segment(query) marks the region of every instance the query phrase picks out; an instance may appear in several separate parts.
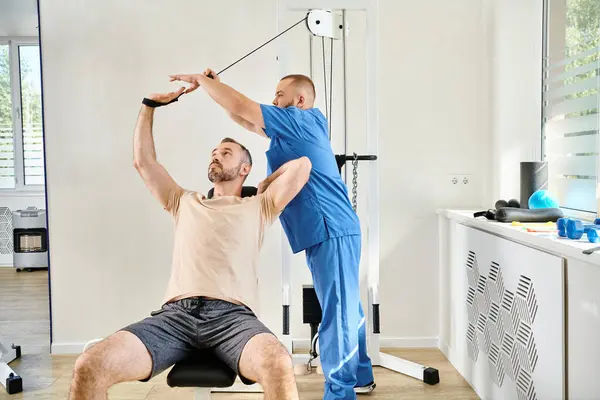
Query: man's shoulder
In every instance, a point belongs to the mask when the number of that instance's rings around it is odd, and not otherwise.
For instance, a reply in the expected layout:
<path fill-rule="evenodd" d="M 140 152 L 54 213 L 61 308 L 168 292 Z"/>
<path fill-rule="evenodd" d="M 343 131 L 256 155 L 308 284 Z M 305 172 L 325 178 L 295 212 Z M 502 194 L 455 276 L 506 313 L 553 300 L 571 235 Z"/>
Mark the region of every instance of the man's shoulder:
<path fill-rule="evenodd" d="M 315 135 L 317 132 L 324 133 L 327 129 L 327 121 L 319 109 L 315 108 L 305 109 L 300 109 L 296 107 L 288 107 L 287 109 L 291 118 L 296 121 L 296 122 L 300 128 L 305 129 Z"/>
<path fill-rule="evenodd" d="M 325 120 L 325 116 L 323 114 L 320 109 L 314 107 L 306 109 L 302 109 L 295 106 L 291 106 L 284 109 L 285 110 L 290 113 L 293 114 L 304 117 L 309 117 L 316 118 L 320 120 Z"/>
<path fill-rule="evenodd" d="M 203 200 L 207 199 L 205 195 L 195 190 L 183 189 L 182 198 Z"/>
<path fill-rule="evenodd" d="M 180 203 L 193 204 L 200 204 L 208 200 L 210 200 L 202 193 L 194 190 L 182 189 L 182 193 L 180 199 Z"/>
<path fill-rule="evenodd" d="M 325 119 L 325 117 L 321 111 L 320 109 L 313 107 L 306 110 L 301 110 L 307 112 L 314 116 L 319 118 L 320 119 Z"/>
<path fill-rule="evenodd" d="M 223 196 L 215 197 L 210 199 L 196 192 L 196 198 L 201 202 L 208 204 L 217 208 L 234 206 L 239 205 L 247 204 L 251 204 L 259 202 L 263 194 L 259 194 L 248 196 L 243 197 L 235 196 Z"/>
<path fill-rule="evenodd" d="M 295 106 L 290 106 L 282 108 L 277 106 L 265 104 L 261 104 L 261 108 L 264 110 L 269 110 L 269 112 L 279 113 L 286 114 L 294 116 L 299 116 L 306 117 L 310 116 L 314 118 L 325 120 L 325 117 L 319 108 L 314 107 L 306 109 L 302 109 Z"/>
<path fill-rule="evenodd" d="M 214 213 L 225 215 L 232 215 L 245 216 L 249 217 L 254 214 L 260 212 L 263 195 L 256 195 L 243 197 L 233 196 L 220 196 L 209 198 L 197 192 L 189 192 L 181 198 L 181 202 L 186 204 L 187 207 L 200 211 L 200 214 L 211 215 Z"/>

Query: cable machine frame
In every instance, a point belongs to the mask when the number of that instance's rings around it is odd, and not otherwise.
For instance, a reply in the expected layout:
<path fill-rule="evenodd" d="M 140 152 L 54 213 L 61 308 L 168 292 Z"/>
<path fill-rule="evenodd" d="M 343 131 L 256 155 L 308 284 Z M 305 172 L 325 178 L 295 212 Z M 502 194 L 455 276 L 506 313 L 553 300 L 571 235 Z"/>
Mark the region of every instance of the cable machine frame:
<path fill-rule="evenodd" d="M 364 11 L 366 16 L 366 75 L 371 79 L 366 79 L 367 93 L 367 155 L 336 155 L 339 169 L 348 161 L 352 160 L 355 166 L 358 161 L 373 161 L 377 159 L 379 126 L 378 121 L 378 84 L 377 77 L 379 54 L 377 26 L 377 0 L 280 0 L 278 4 L 278 22 L 279 28 L 285 13 L 291 11 L 310 11 L 318 9 L 334 14 L 334 18 L 339 18 L 339 12 L 343 21 L 342 38 L 344 45 L 344 118 L 347 118 L 346 85 L 346 61 L 347 11 Z M 368 191 L 367 234 L 368 244 L 366 254 L 362 258 L 367 271 L 368 297 L 368 305 L 364 310 L 367 322 L 367 340 L 368 352 L 374 366 L 380 366 L 413 377 L 431 385 L 439 383 L 439 373 L 437 369 L 425 366 L 381 352 L 380 340 L 379 287 L 379 162 L 373 162 L 368 169 L 367 178 Z M 282 341 L 291 353 L 293 346 L 289 324 L 289 314 L 291 291 L 291 270 L 292 252 L 286 237 L 282 235 L 282 285 L 284 329 Z M 279 72 L 282 77 L 285 73 L 285 53 L 291 50 L 280 44 L 279 49 Z M 293 354 L 294 363 L 307 363 L 310 359 L 310 355 Z M 348 138 L 345 125 L 345 149 L 347 154 Z M 312 71 L 312 38 L 311 40 L 311 73 Z M 347 184 L 347 170 L 344 178 Z"/>

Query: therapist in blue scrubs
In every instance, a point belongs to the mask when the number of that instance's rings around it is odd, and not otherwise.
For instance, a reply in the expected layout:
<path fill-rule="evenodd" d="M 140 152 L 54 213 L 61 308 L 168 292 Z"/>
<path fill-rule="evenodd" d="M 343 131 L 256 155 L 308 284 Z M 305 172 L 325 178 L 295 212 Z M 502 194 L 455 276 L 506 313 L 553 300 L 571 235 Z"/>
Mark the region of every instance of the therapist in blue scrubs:
<path fill-rule="evenodd" d="M 371 362 L 367 352 L 365 319 L 360 299 L 359 284 L 359 267 L 361 252 L 361 233 L 359 220 L 351 205 L 346 187 L 340 176 L 329 139 L 327 119 L 314 105 L 316 95 L 313 82 L 304 75 L 291 75 L 283 78 L 277 86 L 275 97 L 271 105 L 257 103 L 221 82 L 217 74 L 208 68 L 202 75 L 171 75 L 171 81 L 184 81 L 192 84 L 186 94 L 202 86 L 211 97 L 226 110 L 233 120 L 248 130 L 271 140 L 267 153 L 268 173 L 273 180 L 277 177 L 271 174 L 289 161 L 306 155 L 312 163 L 310 179 L 300 192 L 281 213 L 280 220 L 294 253 L 305 251 L 307 263 L 312 274 L 314 287 L 322 309 L 322 320 L 319 330 L 320 357 L 326 380 L 324 400 L 355 399 L 357 393 L 370 393 L 375 387 Z M 258 191 L 264 191 L 271 181 L 265 181 Z"/>

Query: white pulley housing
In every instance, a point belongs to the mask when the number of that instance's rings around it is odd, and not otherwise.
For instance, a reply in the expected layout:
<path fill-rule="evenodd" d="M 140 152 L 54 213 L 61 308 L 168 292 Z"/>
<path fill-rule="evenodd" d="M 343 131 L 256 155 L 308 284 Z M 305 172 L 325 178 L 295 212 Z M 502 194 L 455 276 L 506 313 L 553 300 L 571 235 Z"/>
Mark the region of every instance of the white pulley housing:
<path fill-rule="evenodd" d="M 309 30 L 313 35 L 340 40 L 344 31 L 343 21 L 343 17 L 341 13 L 324 10 L 310 10 L 307 16 L 307 26 Z"/>

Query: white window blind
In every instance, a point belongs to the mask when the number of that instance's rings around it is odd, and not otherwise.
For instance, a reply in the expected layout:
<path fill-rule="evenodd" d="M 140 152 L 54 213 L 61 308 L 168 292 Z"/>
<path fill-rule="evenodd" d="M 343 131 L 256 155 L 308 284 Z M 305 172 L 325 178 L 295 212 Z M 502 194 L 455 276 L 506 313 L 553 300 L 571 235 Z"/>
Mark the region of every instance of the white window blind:
<path fill-rule="evenodd" d="M 549 178 L 548 189 L 558 197 L 562 207 L 575 210 L 597 213 L 596 187 L 598 179 L 600 107 L 600 26 L 598 20 L 600 16 L 600 2 L 596 0 L 565 0 L 561 1 L 549 1 L 545 38 L 547 44 L 544 62 L 543 99 L 543 155 L 548 164 Z"/>
<path fill-rule="evenodd" d="M 43 129 L 42 118 L 40 53 L 38 44 L 34 41 L 0 39 L 0 189 L 25 190 L 39 190 L 44 184 Z"/>
<path fill-rule="evenodd" d="M 41 84 L 40 59 L 39 47 L 36 45 L 20 45 L 19 49 L 21 89 L 22 128 L 24 175 L 25 185 L 44 185 L 44 178 L 43 141 L 41 99 Z"/>
<path fill-rule="evenodd" d="M 15 173 L 14 164 L 14 137 L 12 111 L 13 107 L 11 84 L 11 73 L 9 51 L 9 44 L 0 44 L 0 189 L 4 188 L 11 189 L 15 187 L 15 181 L 14 177 Z"/>

